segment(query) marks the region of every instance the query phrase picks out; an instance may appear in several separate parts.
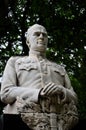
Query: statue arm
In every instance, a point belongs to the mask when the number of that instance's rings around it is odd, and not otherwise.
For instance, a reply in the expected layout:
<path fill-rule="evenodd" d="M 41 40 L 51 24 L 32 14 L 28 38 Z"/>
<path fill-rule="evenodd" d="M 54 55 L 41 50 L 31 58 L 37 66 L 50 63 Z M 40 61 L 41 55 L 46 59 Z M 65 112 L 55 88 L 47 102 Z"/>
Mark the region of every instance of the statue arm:
<path fill-rule="evenodd" d="M 65 93 L 64 97 L 63 102 L 68 101 L 72 101 L 73 100 L 76 104 L 78 100 L 77 98 L 77 95 L 74 91 L 73 86 L 72 88 L 71 84 L 68 74 L 66 72 L 65 77 L 65 84 L 64 89 L 66 90 Z"/>
<path fill-rule="evenodd" d="M 17 86 L 17 78 L 15 68 L 15 61 L 16 57 L 11 57 L 8 61 L 5 68 L 3 75 L 1 87 L 1 98 L 2 102 L 6 103 L 7 104 L 9 103 L 10 104 L 14 102 L 18 96 L 25 99 L 27 98 L 32 101 L 36 102 L 38 101 L 38 97 L 39 93 L 40 90 L 38 89 L 27 87 L 22 86 L 21 88 L 21 86 Z"/>

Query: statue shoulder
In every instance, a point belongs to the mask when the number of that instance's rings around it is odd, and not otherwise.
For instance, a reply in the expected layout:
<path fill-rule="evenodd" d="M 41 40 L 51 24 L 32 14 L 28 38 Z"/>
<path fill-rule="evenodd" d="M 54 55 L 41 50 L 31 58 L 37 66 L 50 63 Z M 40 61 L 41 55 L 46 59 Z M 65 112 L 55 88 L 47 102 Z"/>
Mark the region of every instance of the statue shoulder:
<path fill-rule="evenodd" d="M 16 64 L 20 64 L 25 63 L 23 64 L 27 63 L 31 63 L 30 62 L 29 56 L 23 56 L 19 58 L 17 58 L 16 63 Z"/>
<path fill-rule="evenodd" d="M 10 65 L 14 64 L 19 61 L 22 61 L 23 58 L 27 56 L 13 56 L 9 58 L 7 62 L 7 64 L 12 64 Z"/>
<path fill-rule="evenodd" d="M 8 60 L 8 62 L 13 62 L 13 64 L 16 60 L 21 58 L 21 56 L 11 56 Z"/>

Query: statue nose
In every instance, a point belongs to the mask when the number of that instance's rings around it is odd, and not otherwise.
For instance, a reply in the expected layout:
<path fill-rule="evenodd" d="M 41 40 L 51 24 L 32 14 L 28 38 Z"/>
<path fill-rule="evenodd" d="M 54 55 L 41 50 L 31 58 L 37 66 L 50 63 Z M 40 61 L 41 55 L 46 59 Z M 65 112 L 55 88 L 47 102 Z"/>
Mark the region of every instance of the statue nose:
<path fill-rule="evenodd" d="M 42 38 L 43 38 L 43 34 L 41 33 L 39 37 Z"/>

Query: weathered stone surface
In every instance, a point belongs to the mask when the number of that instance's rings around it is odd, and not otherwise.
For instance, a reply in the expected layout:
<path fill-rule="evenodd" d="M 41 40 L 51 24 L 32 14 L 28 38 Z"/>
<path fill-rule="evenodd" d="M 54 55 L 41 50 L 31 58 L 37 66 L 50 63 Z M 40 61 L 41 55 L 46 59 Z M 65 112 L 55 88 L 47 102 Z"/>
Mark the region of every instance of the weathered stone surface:
<path fill-rule="evenodd" d="M 64 104 L 57 104 L 56 106 L 52 104 L 46 108 L 45 106 L 42 106 L 38 104 L 36 104 L 32 102 L 26 102 L 23 100 L 19 98 L 17 98 L 17 102 L 16 102 L 18 113 L 21 114 L 21 117 L 24 122 L 33 130 L 58 130 L 56 129 L 61 130 L 69 130 L 73 128 L 78 122 L 78 116 L 77 109 L 74 103 L 73 102 L 66 104 L 68 103 Z M 53 112 L 50 112 L 50 108 L 54 110 L 57 110 Z M 59 108 L 59 109 L 57 108 L 58 106 Z M 46 111 L 47 110 L 49 111 Z M 60 111 L 57 111 L 58 110 Z"/>

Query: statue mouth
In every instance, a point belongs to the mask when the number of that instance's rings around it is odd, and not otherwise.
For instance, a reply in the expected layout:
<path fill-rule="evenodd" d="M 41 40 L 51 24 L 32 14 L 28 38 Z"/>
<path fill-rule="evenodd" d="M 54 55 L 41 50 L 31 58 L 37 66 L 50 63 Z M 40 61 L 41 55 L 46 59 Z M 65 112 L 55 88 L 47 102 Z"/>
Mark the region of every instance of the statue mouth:
<path fill-rule="evenodd" d="M 42 39 L 38 39 L 38 42 L 43 43 L 43 40 Z"/>
<path fill-rule="evenodd" d="M 47 45 L 43 42 L 45 41 L 41 39 L 38 39 L 37 42 L 37 44 L 44 46 Z"/>

